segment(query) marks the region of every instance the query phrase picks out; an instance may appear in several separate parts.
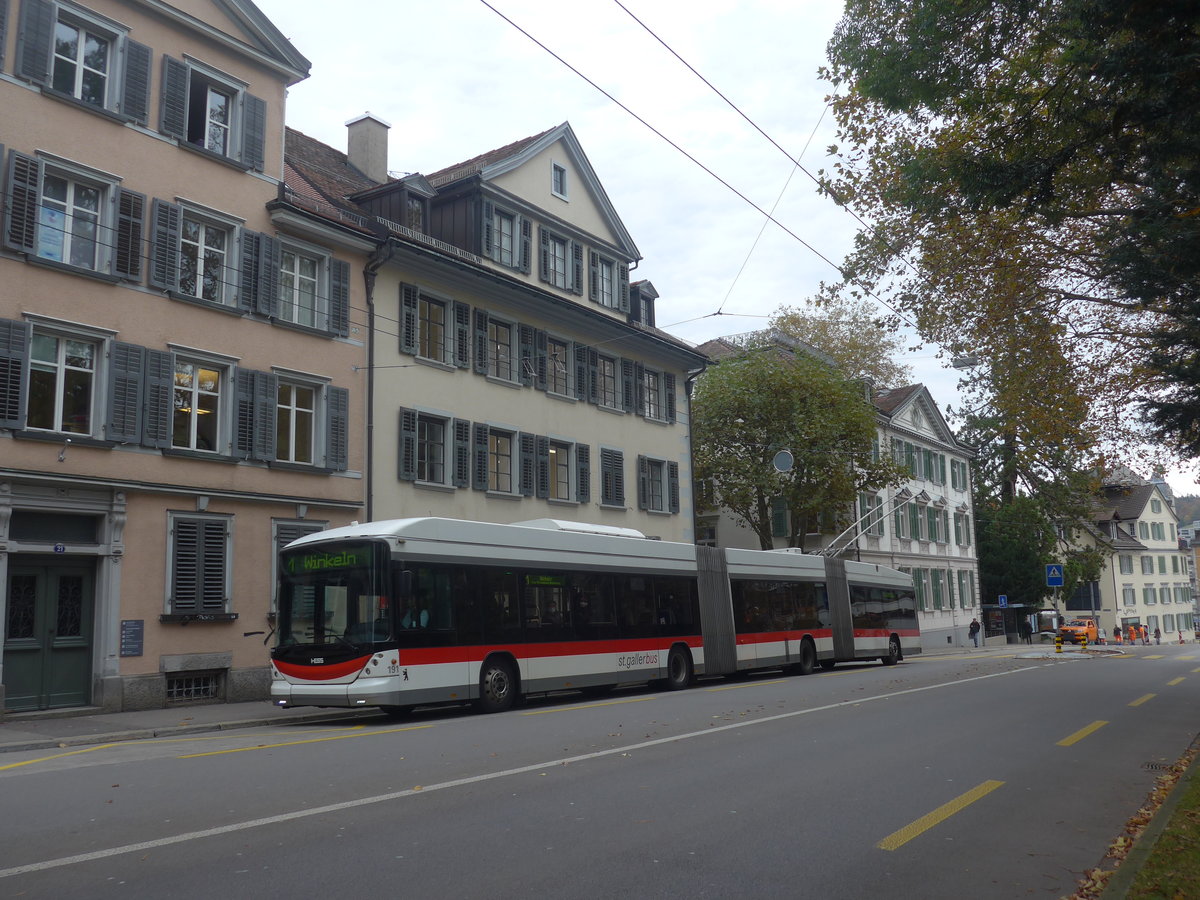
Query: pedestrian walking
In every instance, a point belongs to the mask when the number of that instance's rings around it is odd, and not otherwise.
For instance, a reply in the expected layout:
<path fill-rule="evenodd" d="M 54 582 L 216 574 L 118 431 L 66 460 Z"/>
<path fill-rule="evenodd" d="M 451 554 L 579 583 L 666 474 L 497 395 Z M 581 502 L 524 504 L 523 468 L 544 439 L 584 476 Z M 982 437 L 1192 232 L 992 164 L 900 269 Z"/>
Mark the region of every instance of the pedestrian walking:
<path fill-rule="evenodd" d="M 1120 646 L 1123 642 L 1122 628 L 1119 623 L 1114 626 L 1112 634 L 1114 643 Z"/>
<path fill-rule="evenodd" d="M 1161 631 L 1159 627 L 1154 628 L 1154 638 L 1156 646 L 1161 644 Z"/>
<path fill-rule="evenodd" d="M 1141 636 L 1143 645 L 1149 645 L 1149 637 L 1148 628 L 1144 623 L 1141 627 Z"/>
<path fill-rule="evenodd" d="M 979 647 L 979 641 L 980 625 L 977 619 L 972 619 L 972 620 L 969 626 L 969 636 L 975 647 Z"/>
<path fill-rule="evenodd" d="M 1128 641 L 1131 645 L 1136 644 L 1138 631 L 1136 625 L 1130 624 L 1128 627 Z"/>

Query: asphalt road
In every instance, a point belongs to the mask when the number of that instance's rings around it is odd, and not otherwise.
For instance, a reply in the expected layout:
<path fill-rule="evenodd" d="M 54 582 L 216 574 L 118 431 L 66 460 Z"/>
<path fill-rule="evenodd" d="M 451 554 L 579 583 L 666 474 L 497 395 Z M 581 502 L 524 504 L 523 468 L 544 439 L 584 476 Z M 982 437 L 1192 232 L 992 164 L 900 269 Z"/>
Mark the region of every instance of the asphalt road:
<path fill-rule="evenodd" d="M 0 761 L 0 898 L 483 897 L 861 897 L 879 893 L 922 898 L 1063 897 L 1082 871 L 1096 865 L 1153 785 L 1158 767 L 1174 761 L 1197 736 L 1200 650 L 1193 646 L 1136 647 L 1128 657 L 1071 661 L 994 656 L 917 658 L 896 667 L 849 666 L 805 678 L 769 674 L 740 681 L 708 681 L 680 694 L 623 689 L 598 702 L 570 695 L 536 700 L 510 713 L 490 717 L 459 710 L 420 711 L 409 719 L 263 728 L 85 748 L 5 754 Z"/>

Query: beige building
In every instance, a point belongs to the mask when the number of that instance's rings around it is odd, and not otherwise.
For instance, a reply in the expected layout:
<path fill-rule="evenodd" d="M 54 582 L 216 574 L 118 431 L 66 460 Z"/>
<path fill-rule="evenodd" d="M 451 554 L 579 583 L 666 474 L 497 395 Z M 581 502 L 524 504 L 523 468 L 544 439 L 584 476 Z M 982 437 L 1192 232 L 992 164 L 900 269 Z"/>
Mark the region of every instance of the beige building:
<path fill-rule="evenodd" d="M 364 353 L 362 267 L 368 242 L 268 213 L 283 176 L 284 99 L 287 86 L 307 77 L 309 64 L 250 2 L 16 0 L 0 6 L 0 143 L 4 146 L 0 280 L 0 622 L 4 623 L 0 707 L 12 711 L 89 705 L 115 711 L 197 700 L 265 696 L 269 675 L 262 638 L 242 634 L 270 630 L 275 547 L 299 531 L 361 518 L 364 495 L 362 390 Z"/>
<path fill-rule="evenodd" d="M 631 528 L 665 540 L 689 542 L 693 539 L 687 381 L 704 364 L 704 356 L 654 326 L 655 289 L 648 281 L 629 282 L 639 255 L 568 123 L 426 176 L 387 177 L 387 123 L 366 115 L 349 123 L 347 155 L 290 130 L 287 145 L 290 201 L 351 216 L 364 215 L 384 232 L 382 246 L 370 263 L 371 376 L 369 516 L 375 519 L 431 515 L 504 523 L 550 518 Z"/>

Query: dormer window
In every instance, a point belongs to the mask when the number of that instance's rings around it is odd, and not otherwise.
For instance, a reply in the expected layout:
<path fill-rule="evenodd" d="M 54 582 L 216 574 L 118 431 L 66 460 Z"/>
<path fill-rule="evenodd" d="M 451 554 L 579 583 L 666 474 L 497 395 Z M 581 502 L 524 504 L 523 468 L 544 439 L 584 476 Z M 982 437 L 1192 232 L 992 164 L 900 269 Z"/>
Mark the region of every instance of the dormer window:
<path fill-rule="evenodd" d="M 564 200 L 568 200 L 567 193 L 567 172 L 565 167 L 557 163 L 552 163 L 552 194 Z"/>

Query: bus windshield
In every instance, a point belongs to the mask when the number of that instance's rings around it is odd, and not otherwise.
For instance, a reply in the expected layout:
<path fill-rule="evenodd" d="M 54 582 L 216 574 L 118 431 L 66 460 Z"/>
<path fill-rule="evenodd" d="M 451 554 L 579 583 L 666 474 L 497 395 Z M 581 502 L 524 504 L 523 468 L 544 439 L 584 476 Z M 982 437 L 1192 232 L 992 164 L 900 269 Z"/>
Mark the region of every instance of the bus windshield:
<path fill-rule="evenodd" d="M 392 630 L 388 599 L 380 580 L 381 567 L 376 562 L 379 552 L 387 552 L 369 542 L 335 546 L 328 545 L 304 547 L 284 552 L 281 557 L 277 638 L 279 647 L 330 645 L 357 647 L 391 639 Z"/>

